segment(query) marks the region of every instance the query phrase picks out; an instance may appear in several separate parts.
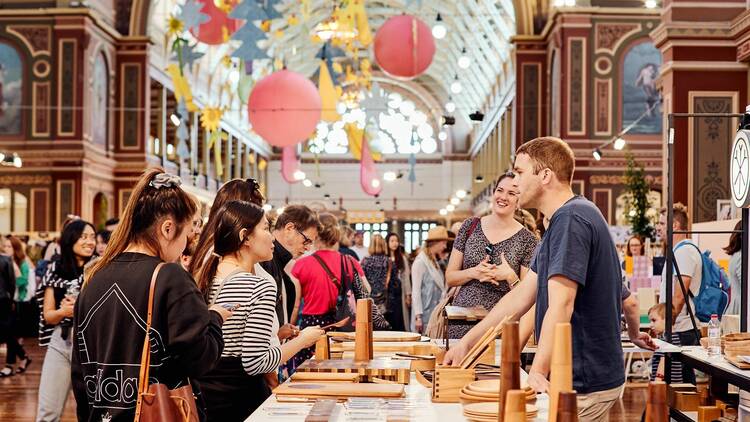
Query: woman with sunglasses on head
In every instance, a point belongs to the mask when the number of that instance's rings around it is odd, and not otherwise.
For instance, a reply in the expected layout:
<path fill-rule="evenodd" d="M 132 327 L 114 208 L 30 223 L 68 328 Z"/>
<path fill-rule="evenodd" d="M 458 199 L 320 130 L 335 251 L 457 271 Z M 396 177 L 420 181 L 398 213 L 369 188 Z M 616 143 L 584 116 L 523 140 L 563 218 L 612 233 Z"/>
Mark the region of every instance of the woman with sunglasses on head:
<path fill-rule="evenodd" d="M 455 240 L 446 273 L 448 287 L 460 286 L 452 304 L 456 306 L 467 307 L 481 306 L 489 311 L 518 282 L 524 277 L 528 269 L 538 241 L 535 235 L 528 230 L 514 218 L 517 209 L 519 192 L 512 173 L 506 173 L 500 177 L 496 185 L 491 204 L 491 213 L 484 217 L 467 219 L 462 226 Z M 473 327 L 468 324 L 451 324 L 448 328 L 448 336 L 453 339 L 460 338 Z"/>
<path fill-rule="evenodd" d="M 269 230 L 269 224 L 262 209 L 256 205 L 242 201 L 228 201 L 219 211 L 213 225 L 205 228 L 215 233 L 213 251 L 209 257 L 198 283 L 210 303 L 222 305 L 234 310 L 234 314 L 223 327 L 225 347 L 221 360 L 215 369 L 199 379 L 206 401 L 209 420 L 220 421 L 241 421 L 248 417 L 270 394 L 264 374 L 274 371 L 303 348 L 313 345 L 324 332 L 317 327 L 308 327 L 295 338 L 281 345 L 277 336 L 278 324 L 276 313 L 276 282 L 255 274 L 255 264 L 272 259 L 275 239 Z"/>
<path fill-rule="evenodd" d="M 176 262 L 192 236 L 197 212 L 197 204 L 180 186 L 180 178 L 152 168 L 145 172 L 133 189 L 120 221 L 102 257 L 87 269 L 84 286 L 76 303 L 72 375 L 79 421 L 132 421 L 136 413 L 147 321 L 152 320 L 149 335 L 149 374 L 144 385 L 161 383 L 170 390 L 190 386 L 190 379 L 206 373 L 218 363 L 224 345 L 220 326 L 232 313 L 217 304 L 209 309 L 190 275 Z M 199 398 L 197 403 L 186 403 L 202 420 L 206 416 Z M 201 397 L 198 390 L 192 390 L 193 396 Z"/>
<path fill-rule="evenodd" d="M 94 254 L 96 242 L 96 233 L 92 224 L 82 220 L 73 220 L 67 224 L 61 233 L 59 243 L 60 251 L 49 264 L 44 277 L 37 290 L 37 298 L 41 311 L 39 338 L 39 344 L 48 348 L 44 359 L 38 393 L 37 421 L 56 421 L 60 419 L 71 388 L 71 363 L 74 335 L 72 330 L 74 309 L 83 280 L 84 267 Z"/>

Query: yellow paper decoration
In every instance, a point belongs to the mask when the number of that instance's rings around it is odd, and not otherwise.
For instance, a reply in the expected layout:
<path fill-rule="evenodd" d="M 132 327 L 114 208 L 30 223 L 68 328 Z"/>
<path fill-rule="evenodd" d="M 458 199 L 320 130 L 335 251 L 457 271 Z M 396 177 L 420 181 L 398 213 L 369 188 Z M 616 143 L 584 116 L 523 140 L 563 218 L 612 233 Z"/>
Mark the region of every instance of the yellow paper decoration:
<path fill-rule="evenodd" d="M 261 171 L 263 171 L 266 169 L 267 165 L 267 163 L 265 159 L 261 158 L 258 165 L 258 169 Z"/>
<path fill-rule="evenodd" d="M 176 36 L 180 34 L 184 31 L 184 26 L 183 22 L 174 15 L 170 15 L 168 22 L 168 30 L 167 32 L 169 36 Z"/>
<path fill-rule="evenodd" d="M 370 45 L 372 41 L 372 34 L 370 29 L 365 7 L 364 0 L 351 0 L 347 8 L 351 10 L 358 33 L 357 38 L 362 45 L 362 46 L 366 47 Z"/>
<path fill-rule="evenodd" d="M 358 127 L 355 123 L 347 123 L 344 127 L 349 143 L 349 149 L 353 157 L 357 160 L 361 160 L 362 148 L 362 142 L 369 142 L 366 138 L 366 132 Z M 371 155 L 374 161 L 381 161 L 382 157 L 381 153 L 377 152 L 370 148 Z"/>
<path fill-rule="evenodd" d="M 279 70 L 283 69 L 284 65 L 283 61 L 279 58 L 276 58 L 274 61 L 274 68 L 275 70 Z"/>
<path fill-rule="evenodd" d="M 214 0 L 214 3 L 217 8 L 221 9 L 224 13 L 228 14 L 233 10 L 234 6 L 237 2 L 236 1 L 224 0 Z"/>
<path fill-rule="evenodd" d="M 225 67 L 230 68 L 232 67 L 232 59 L 230 55 L 224 55 L 221 60 L 221 62 Z"/>
<path fill-rule="evenodd" d="M 197 106 L 193 102 L 193 96 L 189 85 L 186 79 L 182 74 L 177 64 L 170 64 L 167 68 L 167 73 L 169 73 L 172 79 L 174 90 L 174 95 L 177 102 L 184 101 L 184 102 L 189 112 L 194 112 L 198 110 Z"/>
<path fill-rule="evenodd" d="M 294 13 L 290 15 L 287 20 L 288 25 L 293 26 L 295 26 L 299 24 L 299 20 L 297 16 Z"/>
<path fill-rule="evenodd" d="M 343 72 L 343 69 L 340 63 L 338 62 L 333 62 L 332 64 L 332 68 L 334 72 L 341 73 Z"/>
<path fill-rule="evenodd" d="M 310 6 L 309 1 L 311 0 L 300 0 L 301 8 L 300 6 L 300 11 L 303 18 L 306 22 L 310 17 Z"/>
<path fill-rule="evenodd" d="M 282 38 L 284 34 L 284 32 L 282 30 L 278 30 L 274 32 L 274 37 L 278 39 Z"/>
<path fill-rule="evenodd" d="M 345 74 L 345 78 L 344 83 L 348 85 L 348 84 L 352 84 L 356 83 L 357 79 L 357 77 L 352 68 L 350 65 L 347 65 Z"/>
<path fill-rule="evenodd" d="M 224 138 L 225 134 L 218 130 L 212 131 L 209 135 L 207 148 L 210 149 L 213 147 L 214 153 L 214 158 L 216 174 L 218 176 L 223 176 L 223 166 L 221 142 L 220 139 Z"/>
<path fill-rule="evenodd" d="M 261 22 L 260 29 L 265 32 L 269 32 L 271 28 L 271 20 L 265 20 Z"/>
<path fill-rule="evenodd" d="M 205 107 L 201 113 L 200 119 L 202 127 L 206 130 L 210 132 L 215 132 L 219 127 L 220 121 L 222 117 L 223 113 L 223 109 L 216 107 Z"/>
<path fill-rule="evenodd" d="M 321 99 L 322 107 L 321 120 L 329 122 L 336 122 L 341 118 L 340 114 L 336 111 L 336 106 L 339 100 L 339 97 L 335 88 L 326 64 L 325 60 L 320 60 L 320 65 L 318 86 Z"/>

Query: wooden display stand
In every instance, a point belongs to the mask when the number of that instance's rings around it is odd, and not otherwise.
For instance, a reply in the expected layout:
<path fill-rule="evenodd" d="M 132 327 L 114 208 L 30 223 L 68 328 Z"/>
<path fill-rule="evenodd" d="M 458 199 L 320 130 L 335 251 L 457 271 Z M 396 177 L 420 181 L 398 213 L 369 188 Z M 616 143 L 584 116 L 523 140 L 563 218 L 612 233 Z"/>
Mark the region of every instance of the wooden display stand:
<path fill-rule="evenodd" d="M 357 299 L 357 316 L 355 324 L 355 362 L 369 361 L 373 359 L 373 336 L 372 309 L 373 303 L 372 299 Z"/>
<path fill-rule="evenodd" d="M 316 342 L 315 351 L 315 360 L 326 360 L 331 359 L 329 338 L 324 335 Z"/>
<path fill-rule="evenodd" d="M 645 418 L 645 422 L 667 422 L 669 419 L 669 410 L 667 400 L 667 387 L 665 383 L 660 381 L 650 382 L 648 388 L 648 394 Z"/>
<path fill-rule="evenodd" d="M 697 410 L 698 410 L 698 422 L 710 422 L 722 417 L 722 410 L 715 406 L 699 406 Z"/>
<path fill-rule="evenodd" d="M 570 323 L 558 323 L 555 328 L 554 343 L 554 348 L 552 354 L 550 371 L 549 408 L 549 422 L 556 422 L 557 416 L 559 397 L 560 392 L 573 390 L 572 381 L 572 327 Z"/>
<path fill-rule="evenodd" d="M 501 359 L 501 373 L 499 397 L 499 404 L 498 421 L 503 422 L 505 415 L 506 404 L 505 401 L 510 391 L 520 390 L 520 382 L 519 323 L 516 321 L 509 321 L 504 324 L 503 329 Z M 521 414 L 525 419 L 525 392 L 524 397 L 521 401 Z"/>
<path fill-rule="evenodd" d="M 558 397 L 558 408 L 556 416 L 557 418 L 557 422 L 578 422 L 577 395 L 575 391 L 560 391 Z"/>
<path fill-rule="evenodd" d="M 526 411 L 526 395 L 525 391 L 516 389 L 507 390 L 507 397 L 503 398 L 501 396 L 500 403 L 501 408 L 498 414 L 498 419 L 507 422 L 526 422 L 527 418 Z M 502 389 L 502 381 L 501 383 L 501 391 Z"/>
<path fill-rule="evenodd" d="M 460 402 L 460 390 L 467 384 L 476 380 L 475 370 L 448 366 L 435 366 L 434 377 L 432 384 L 432 401 L 442 403 L 456 403 Z"/>

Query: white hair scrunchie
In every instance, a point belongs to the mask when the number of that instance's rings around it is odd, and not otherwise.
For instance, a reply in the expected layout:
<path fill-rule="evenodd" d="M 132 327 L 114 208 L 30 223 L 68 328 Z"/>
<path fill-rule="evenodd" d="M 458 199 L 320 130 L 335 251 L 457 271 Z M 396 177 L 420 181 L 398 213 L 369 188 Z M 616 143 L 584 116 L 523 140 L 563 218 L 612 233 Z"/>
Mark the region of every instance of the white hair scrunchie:
<path fill-rule="evenodd" d="M 160 173 L 155 175 L 153 179 L 149 182 L 149 186 L 158 189 L 165 187 L 179 187 L 182 183 L 179 176 L 173 175 L 166 173 Z"/>

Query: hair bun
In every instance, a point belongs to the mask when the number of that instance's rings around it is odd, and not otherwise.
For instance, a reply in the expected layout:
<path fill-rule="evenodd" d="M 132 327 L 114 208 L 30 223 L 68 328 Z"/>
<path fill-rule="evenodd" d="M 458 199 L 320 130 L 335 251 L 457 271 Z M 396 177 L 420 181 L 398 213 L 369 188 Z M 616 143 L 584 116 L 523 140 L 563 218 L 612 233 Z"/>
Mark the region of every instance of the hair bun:
<path fill-rule="evenodd" d="M 179 187 L 182 183 L 179 176 L 173 175 L 166 173 L 157 173 L 149 183 L 149 186 L 158 189 L 165 187 L 171 188 L 172 187 Z"/>

